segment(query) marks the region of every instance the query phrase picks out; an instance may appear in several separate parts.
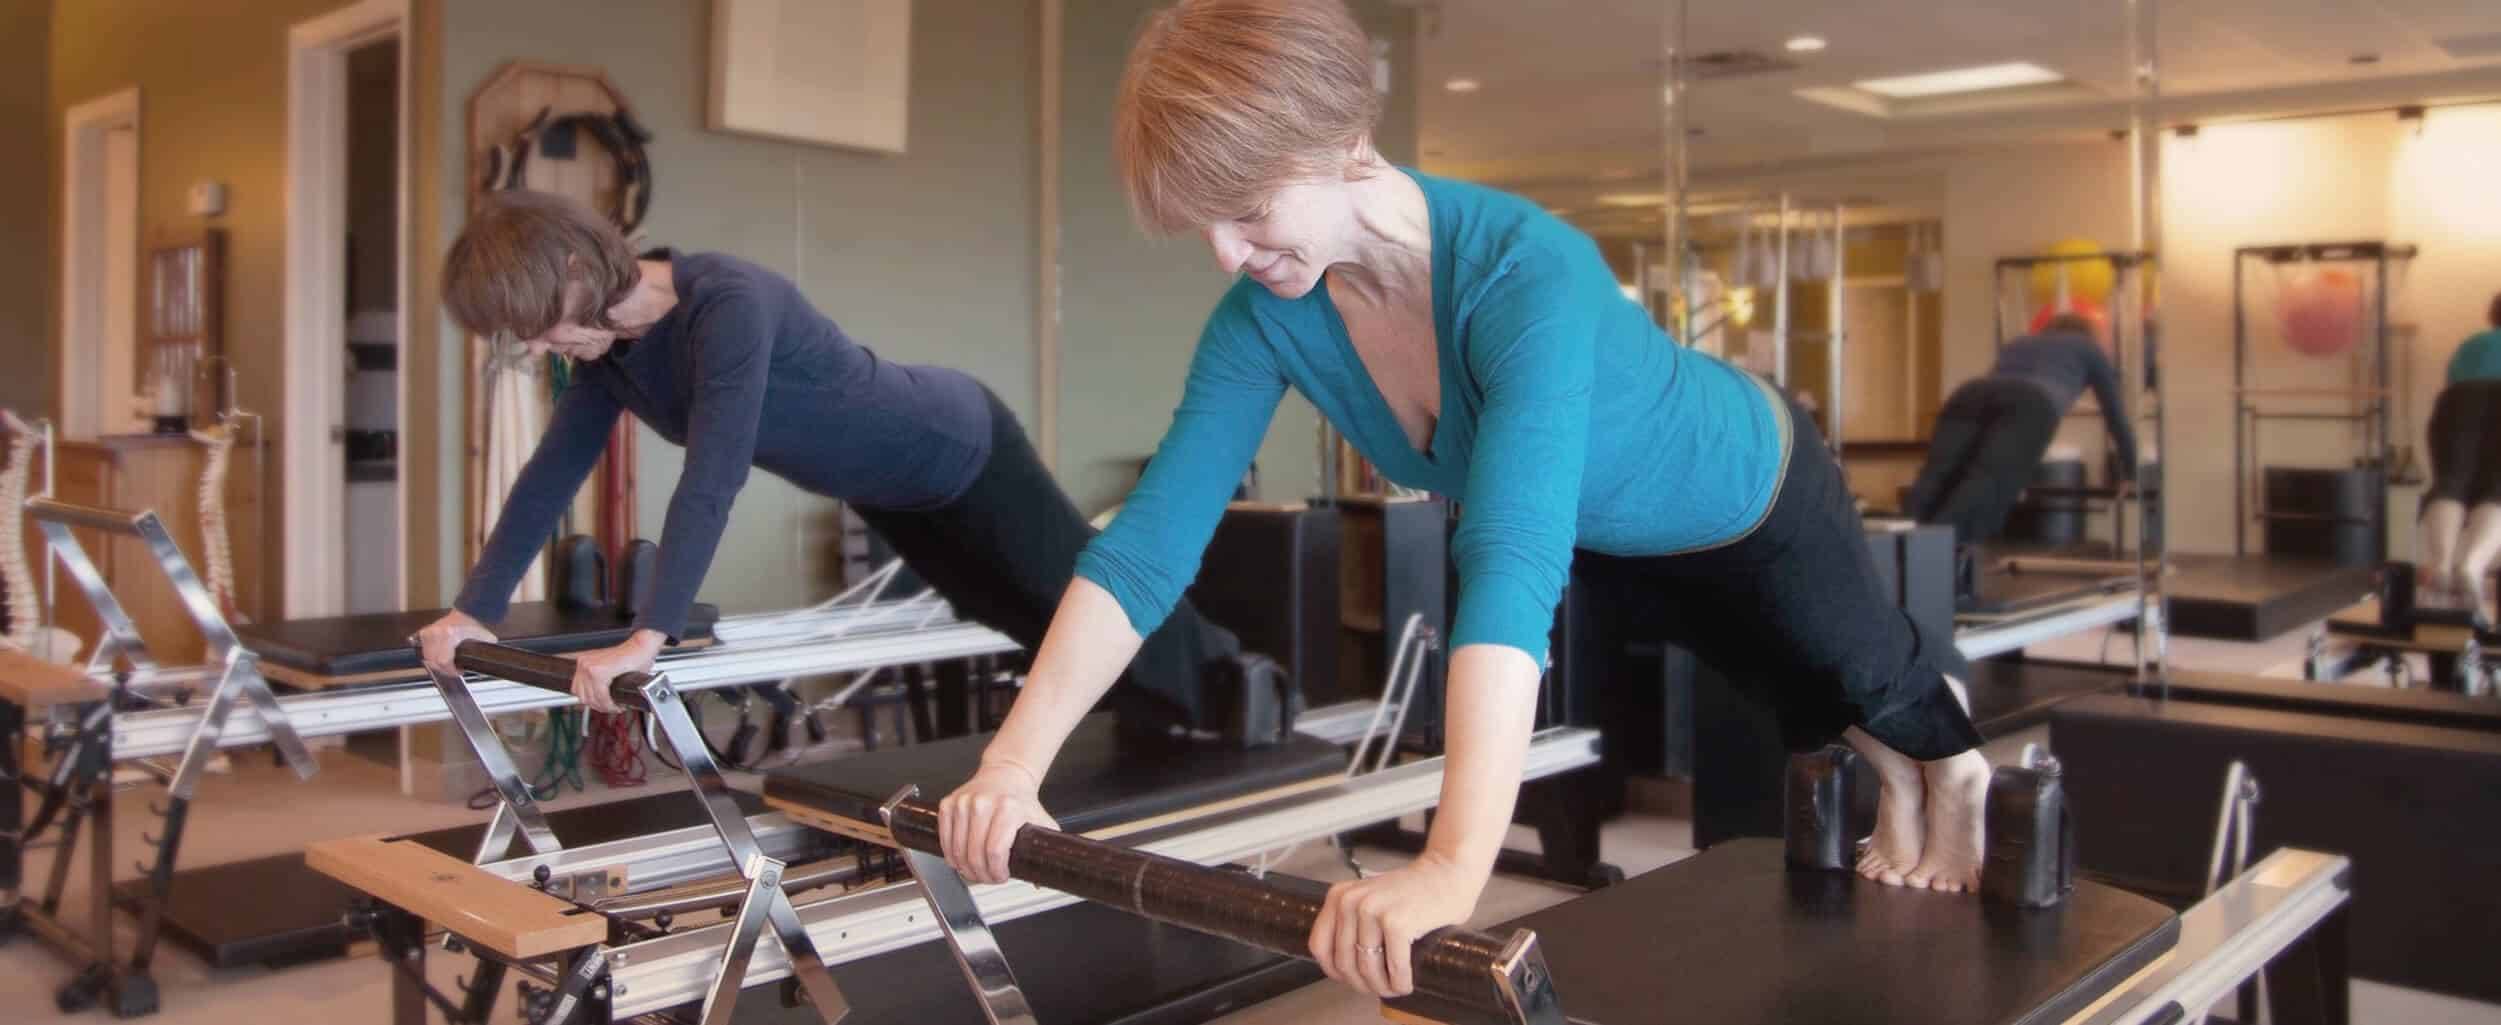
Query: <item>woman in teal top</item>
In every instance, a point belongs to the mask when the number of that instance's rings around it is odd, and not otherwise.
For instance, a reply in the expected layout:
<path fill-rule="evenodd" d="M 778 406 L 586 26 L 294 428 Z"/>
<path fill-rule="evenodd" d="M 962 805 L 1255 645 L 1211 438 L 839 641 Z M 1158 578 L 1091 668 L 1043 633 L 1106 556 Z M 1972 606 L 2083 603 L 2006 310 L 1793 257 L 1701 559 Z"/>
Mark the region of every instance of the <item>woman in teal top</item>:
<path fill-rule="evenodd" d="M 1773 704 L 1790 744 L 1805 749 L 1845 736 L 1877 765 L 1884 787 L 1877 835 L 1860 870 L 1873 878 L 1946 890 L 1972 889 L 1980 860 L 1979 810 L 1988 770 L 1948 677 L 1963 668 L 1949 638 L 1924 636 L 1881 590 L 1839 469 L 1809 422 L 1760 380 L 1671 340 L 1623 296 L 1592 242 L 1524 199 L 1391 166 L 1370 145 L 1378 107 L 1368 43 L 1339 0 L 1187 0 L 1151 18 L 1130 58 L 1115 119 L 1119 164 L 1134 206 L 1152 228 L 1202 232 L 1225 270 L 1243 275 L 1206 322 L 1173 424 L 1121 514 L 1085 553 L 1017 702 L 972 780 L 941 803 L 941 840 L 952 864 L 976 881 L 1002 881 L 1015 829 L 1048 818 L 1033 798 L 1062 742 L 1195 575 L 1201 553 L 1288 386 L 1302 392 L 1391 480 L 1446 495 L 1462 508 L 1451 551 L 1461 586 L 1450 634 L 1443 795 L 1423 854 L 1407 867 L 1334 888 L 1312 938 L 1312 955 L 1332 977 L 1381 996 L 1408 992 L 1412 941 L 1471 913 L 1511 818 L 1554 610 L 1567 575 L 1578 569 L 1609 602 L 1660 610 L 1643 627 L 1688 649 Z"/>
<path fill-rule="evenodd" d="M 2488 599 L 2491 568 L 2501 556 L 2501 294 L 2496 294 L 2487 315 L 2491 328 L 2463 341 L 2448 365 L 2448 384 L 2436 398 L 2428 424 L 2426 447 L 2433 475 L 2418 512 L 2417 590 L 2420 601 L 2483 610 Z"/>
<path fill-rule="evenodd" d="M 2449 364 L 2447 379 L 2451 383 L 2473 380 L 2501 380 L 2501 294 L 2495 294 L 2488 315 L 2489 329 L 2468 338 L 2460 345 Z"/>

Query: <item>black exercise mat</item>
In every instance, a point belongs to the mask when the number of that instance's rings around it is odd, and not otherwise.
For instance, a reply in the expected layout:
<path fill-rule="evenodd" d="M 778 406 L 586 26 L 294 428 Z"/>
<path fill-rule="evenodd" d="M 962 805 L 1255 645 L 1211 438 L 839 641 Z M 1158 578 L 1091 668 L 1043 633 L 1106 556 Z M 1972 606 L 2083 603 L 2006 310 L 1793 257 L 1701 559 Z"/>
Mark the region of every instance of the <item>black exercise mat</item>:
<path fill-rule="evenodd" d="M 1985 903 L 1980 898 L 1882 886 L 1842 873 L 1793 873 L 1785 867 L 1780 841 L 1734 840 L 1650 873 L 1489 930 L 1534 929 L 1539 936 L 1562 1009 L 1573 1021 L 1599 1025 L 1737 1025 L 1808 1022 L 1862 1025 L 2028 1025 L 2065 1020 L 2174 946 L 2179 933 L 2175 914 L 2154 901 L 2102 885 L 2080 881 L 2066 904 L 2032 911 Z"/>
<path fill-rule="evenodd" d="M 239 625 L 236 630 L 242 642 L 265 662 L 319 677 L 344 677 L 417 669 L 421 664 L 409 638 L 445 612 L 437 608 Z M 559 654 L 617 645 L 632 633 L 632 620 L 621 616 L 612 605 L 567 610 L 549 602 L 515 603 L 495 632 L 502 643 L 542 653 Z M 719 611 L 712 604 L 697 604 L 690 613 L 681 644 L 709 641 Z"/>
<path fill-rule="evenodd" d="M 1084 720 L 1069 738 L 1039 792 L 1041 803 L 1065 831 L 1083 833 L 1344 772 L 1348 755 L 1338 746 L 1297 734 L 1287 743 L 1249 751 L 1212 744 L 1154 744 L 1124 748 L 1116 742 L 1112 716 L 1100 713 Z M 976 735 L 858 754 L 838 761 L 768 772 L 763 786 L 766 797 L 870 823 L 880 823 L 879 808 L 905 786 L 914 785 L 930 800 L 942 797 L 973 775 L 990 734 Z"/>

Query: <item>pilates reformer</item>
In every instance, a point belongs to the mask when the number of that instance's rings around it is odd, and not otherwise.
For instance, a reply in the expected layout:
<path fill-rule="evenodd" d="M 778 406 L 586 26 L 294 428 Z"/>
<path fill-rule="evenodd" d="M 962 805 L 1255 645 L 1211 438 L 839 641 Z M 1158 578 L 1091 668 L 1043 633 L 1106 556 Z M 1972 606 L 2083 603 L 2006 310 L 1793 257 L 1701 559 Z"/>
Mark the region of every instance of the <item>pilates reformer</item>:
<path fill-rule="evenodd" d="M 765 815 L 744 815 L 694 729 L 670 673 L 621 676 L 613 688 L 620 703 L 649 711 L 682 764 L 709 825 L 587 847 L 562 848 L 484 718 L 470 714 L 467 679 L 435 676 L 464 733 L 498 782 L 499 809 L 471 863 L 399 840 L 370 838 L 317 843 L 309 854 L 314 867 L 378 898 L 363 918 L 394 966 L 394 1013 L 400 1022 L 422 1021 L 431 1005 L 457 1021 L 480 1020 L 511 968 L 537 985 L 523 994 L 531 1022 L 622 1020 L 700 1000 L 705 1022 L 726 1021 L 740 988 L 793 978 L 825 1018 L 874 995 L 832 985 L 835 971 L 884 973 L 880 960 L 937 936 L 911 894 L 894 886 L 800 904 L 792 896 L 811 889 L 887 882 L 910 867 L 825 831 L 810 794 L 969 771 L 983 738 L 971 737 L 870 754 L 768 776 Z M 1391 765 L 1388 751 L 1359 740 L 1353 760 L 1339 744 L 1303 734 L 1263 750 L 1210 751 L 1144 773 L 1097 720 L 1081 730 L 1046 796 L 1065 825 L 1195 861 L 1227 861 L 1431 807 L 1438 794 L 1438 760 Z M 569 662 L 473 642 L 460 648 L 460 667 L 551 691 L 570 686 Z M 409 965 L 423 960 L 427 922 L 452 933 L 481 963 L 459 1000 L 434 992 Z M 1541 732 L 1529 757 L 1528 776 L 1542 777 L 1595 763 L 1595 732 L 1566 729 Z M 1367 739 L 1395 717 L 1387 701 L 1409 698 L 1423 665 L 1419 653 L 1380 704 L 1322 710 L 1315 725 L 1341 736 L 1360 711 Z M 1023 919 L 1071 904 L 1064 895 L 1001 888 L 985 904 L 992 921 Z M 676 916 L 710 908 L 737 910 L 730 923 L 669 932 Z M 1267 985 L 1300 984 L 1314 976 L 1295 973 Z M 515 838 L 530 849 L 526 856 L 505 857 Z"/>
<path fill-rule="evenodd" d="M 129 513 L 36 499 L 27 506 L 59 561 L 95 609 L 106 631 L 85 667 L 57 666 L 16 652 L 0 652 L 0 811 L 17 823 L 28 793 L 39 801 L 27 828 L 0 834 L 0 935 L 23 928 L 61 950 L 80 970 L 55 996 L 64 1011 L 104 1002 L 119 1016 L 151 1013 L 158 1003 L 149 967 L 162 933 L 190 934 L 169 910 L 183 833 L 201 778 L 223 750 L 271 745 L 301 778 L 317 770 L 305 740 L 441 721 L 451 714 L 430 684 L 349 687 L 281 697 L 154 513 Z M 816 608 L 722 620 L 713 631 L 735 643 L 665 656 L 689 691 L 780 681 L 800 675 L 855 673 L 845 699 L 889 666 L 981 659 L 1016 650 L 1012 641 L 982 626 L 957 622 L 933 595 L 895 603 L 875 601 L 890 571 Z M 159 667 L 72 527 L 138 539 L 172 583 L 211 648 L 206 666 Z M 113 800 L 118 766 L 132 766 L 167 786 L 160 835 L 146 838 L 156 849 L 138 882 L 114 887 Z M 83 934 L 60 909 L 82 831 L 89 846 L 91 896 Z M 569 705 L 570 697 L 488 684 L 481 700 L 497 714 Z M 54 853 L 45 892 L 22 896 L 24 852 L 50 835 Z M 126 960 L 116 955 L 112 936 L 117 902 L 136 914 L 139 931 Z M 30 749 L 20 739 L 30 726 L 38 732 L 49 768 L 18 765 Z"/>

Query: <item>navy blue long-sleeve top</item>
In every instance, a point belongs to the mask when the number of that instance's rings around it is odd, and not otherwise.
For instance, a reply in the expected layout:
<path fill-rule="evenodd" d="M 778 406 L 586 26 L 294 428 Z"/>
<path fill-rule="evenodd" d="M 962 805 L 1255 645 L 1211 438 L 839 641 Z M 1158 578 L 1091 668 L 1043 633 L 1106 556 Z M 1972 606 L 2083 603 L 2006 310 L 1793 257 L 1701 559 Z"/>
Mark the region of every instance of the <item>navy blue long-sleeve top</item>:
<path fill-rule="evenodd" d="M 750 467 L 760 467 L 814 493 L 869 507 L 907 510 L 942 506 L 967 488 L 990 456 L 990 410 L 980 383 L 959 371 L 887 361 L 848 336 L 784 277 L 734 257 L 660 250 L 646 258 L 670 261 L 678 302 L 640 338 L 620 341 L 602 358 L 577 364 L 571 385 L 558 400 L 545 433 L 520 475 L 454 606 L 486 624 L 501 621 L 514 587 L 602 453 L 617 415 L 628 410 L 687 455 L 660 534 L 658 583 L 634 625 L 678 639 Z"/>
<path fill-rule="evenodd" d="M 2017 378 L 2036 385 L 2051 398 L 2055 409 L 2068 410 L 2089 386 L 2095 396 L 2118 454 L 2121 471 L 2132 478 L 2138 464 L 2135 435 L 2122 406 L 2118 372 L 2096 342 L 2089 337 L 2069 332 L 2025 336 L 2006 343 L 1998 353 L 1990 376 Z"/>

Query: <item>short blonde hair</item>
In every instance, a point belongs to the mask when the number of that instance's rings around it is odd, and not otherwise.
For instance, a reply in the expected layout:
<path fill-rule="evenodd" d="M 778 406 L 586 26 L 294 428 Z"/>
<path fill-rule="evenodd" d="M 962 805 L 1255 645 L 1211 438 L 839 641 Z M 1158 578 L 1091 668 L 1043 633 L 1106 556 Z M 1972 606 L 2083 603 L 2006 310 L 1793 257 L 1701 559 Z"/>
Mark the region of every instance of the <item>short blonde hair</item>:
<path fill-rule="evenodd" d="M 1330 171 L 1372 133 L 1380 112 L 1369 40 L 1341 0 L 1184 0 L 1150 16 L 1128 58 L 1115 107 L 1114 155 L 1130 204 L 1141 225 L 1159 233 L 1176 234 L 1246 215 L 1288 181 Z"/>

